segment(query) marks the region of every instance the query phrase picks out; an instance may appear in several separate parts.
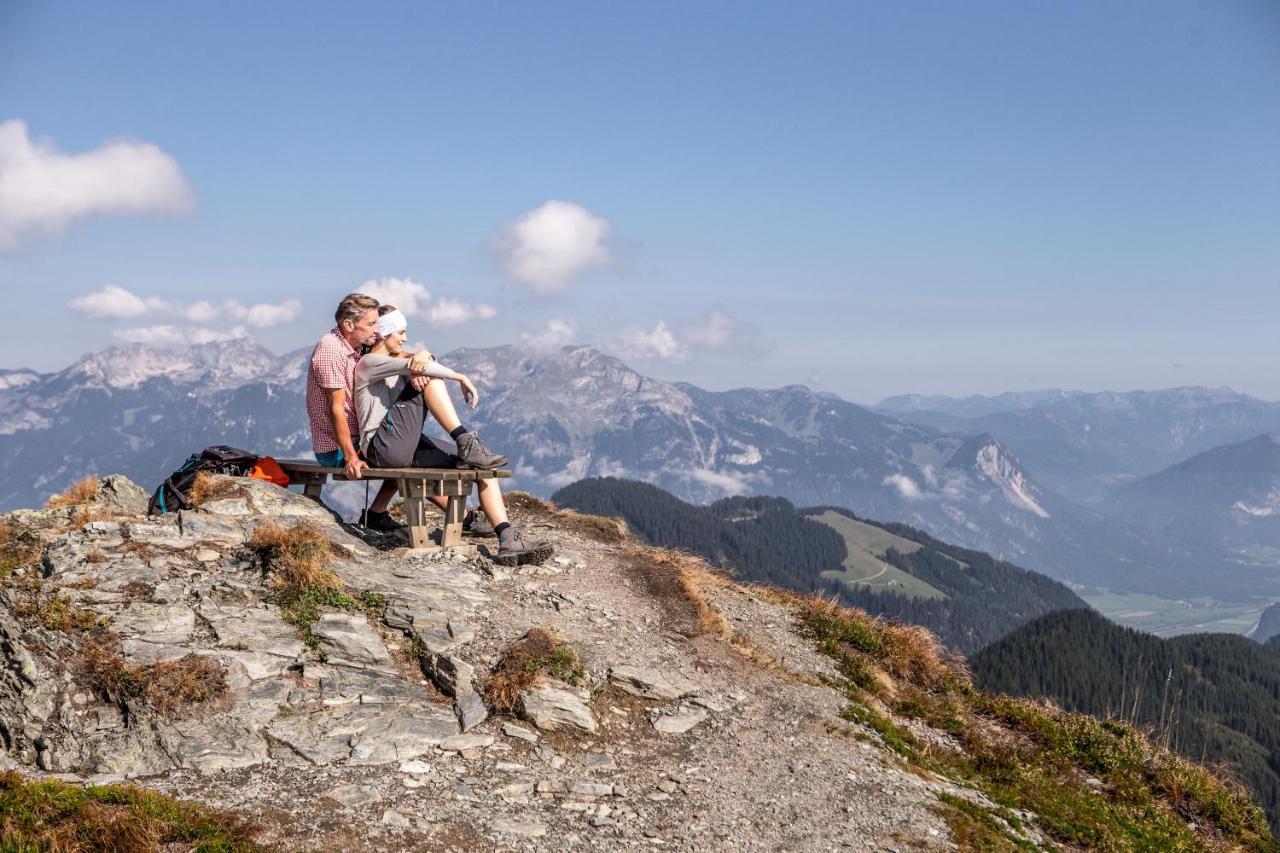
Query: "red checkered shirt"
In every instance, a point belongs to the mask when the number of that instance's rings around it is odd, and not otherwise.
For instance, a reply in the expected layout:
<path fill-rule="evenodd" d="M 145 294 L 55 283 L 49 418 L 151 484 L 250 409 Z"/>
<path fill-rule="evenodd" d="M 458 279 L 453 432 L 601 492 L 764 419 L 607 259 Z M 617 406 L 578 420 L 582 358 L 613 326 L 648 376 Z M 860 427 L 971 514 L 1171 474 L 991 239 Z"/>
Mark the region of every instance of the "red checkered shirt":
<path fill-rule="evenodd" d="M 314 451 L 320 454 L 340 449 L 330 422 L 330 411 L 327 390 L 342 389 L 346 390 L 345 407 L 349 433 L 354 446 L 358 446 L 359 429 L 354 399 L 354 372 L 362 353 L 352 347 L 336 327 L 320 339 L 313 352 L 308 370 L 306 396 L 306 404 Z"/>

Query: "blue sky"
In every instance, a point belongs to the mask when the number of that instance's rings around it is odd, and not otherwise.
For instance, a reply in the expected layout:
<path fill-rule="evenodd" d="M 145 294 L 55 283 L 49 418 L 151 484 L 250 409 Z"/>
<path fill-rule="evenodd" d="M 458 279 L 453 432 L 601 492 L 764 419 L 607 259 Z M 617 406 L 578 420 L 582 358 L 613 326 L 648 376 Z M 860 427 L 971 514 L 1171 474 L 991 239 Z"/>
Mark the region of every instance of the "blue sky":
<path fill-rule="evenodd" d="M 411 334 L 440 353 L 459 345 L 594 343 L 655 376 L 716 388 L 807 383 L 863 402 L 900 392 L 972 393 L 1051 386 L 1089 389 L 1221 384 L 1280 400 L 1280 6 L 1270 2 L 1155 3 L 453 4 L 66 4 L 0 2 L 0 122 L 10 121 L 8 144 L 43 153 L 21 172 L 26 193 L 15 197 L 0 143 L 0 287 L 17 322 L 0 341 L 0 366 L 60 369 L 83 353 L 131 338 L 248 333 L 279 352 L 314 342 L 339 296 L 367 281 L 408 280 L 427 290 Z M 126 317 L 94 318 L 71 303 L 112 285 L 148 304 Z M 67 165 L 124 137 L 155 184 L 119 179 L 108 157 Z M 540 278 L 518 263 L 529 251 L 554 267 Z M 198 322 L 182 315 L 201 299 L 218 309 Z M 63 181 L 45 193 L 46 172 Z"/>

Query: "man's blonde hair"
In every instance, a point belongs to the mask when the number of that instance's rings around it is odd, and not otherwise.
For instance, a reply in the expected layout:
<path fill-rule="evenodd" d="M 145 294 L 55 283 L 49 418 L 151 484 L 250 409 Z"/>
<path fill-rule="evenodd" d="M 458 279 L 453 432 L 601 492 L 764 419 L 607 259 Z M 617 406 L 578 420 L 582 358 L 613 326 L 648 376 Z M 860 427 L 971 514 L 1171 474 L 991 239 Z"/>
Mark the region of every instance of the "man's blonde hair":
<path fill-rule="evenodd" d="M 344 320 L 356 321 L 368 311 L 379 307 L 379 300 L 359 292 L 347 294 L 340 302 L 335 313 L 336 324 L 340 327 Z"/>

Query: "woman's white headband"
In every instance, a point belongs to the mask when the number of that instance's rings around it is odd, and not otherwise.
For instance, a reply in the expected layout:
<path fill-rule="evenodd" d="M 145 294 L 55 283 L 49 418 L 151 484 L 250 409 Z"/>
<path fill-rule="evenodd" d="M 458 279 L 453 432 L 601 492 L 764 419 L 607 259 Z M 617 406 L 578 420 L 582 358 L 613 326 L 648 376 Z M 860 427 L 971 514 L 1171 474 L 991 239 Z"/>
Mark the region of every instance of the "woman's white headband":
<path fill-rule="evenodd" d="M 378 333 L 380 337 L 387 337 L 397 332 L 407 328 L 407 319 L 401 311 L 397 309 L 379 317 L 378 322 Z"/>

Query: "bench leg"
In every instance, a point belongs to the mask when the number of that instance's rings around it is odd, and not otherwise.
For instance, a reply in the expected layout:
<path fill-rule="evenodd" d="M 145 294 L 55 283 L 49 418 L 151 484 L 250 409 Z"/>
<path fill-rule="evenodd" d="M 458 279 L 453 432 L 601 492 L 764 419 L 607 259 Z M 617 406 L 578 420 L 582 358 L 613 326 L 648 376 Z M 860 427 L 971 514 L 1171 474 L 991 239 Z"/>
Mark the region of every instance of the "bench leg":
<path fill-rule="evenodd" d="M 326 474 L 313 474 L 309 473 L 299 476 L 295 475 L 291 477 L 291 484 L 300 483 L 303 485 L 303 492 L 304 496 L 317 502 L 321 502 L 321 495 L 323 487 L 328 478 Z"/>
<path fill-rule="evenodd" d="M 424 503 L 425 490 L 424 483 L 420 480 L 399 479 L 398 487 L 405 504 L 406 520 L 409 530 L 410 546 L 415 549 L 426 548 L 431 546 L 429 531 L 426 525 Z"/>
<path fill-rule="evenodd" d="M 461 544 L 462 538 L 463 519 L 465 515 L 466 495 L 450 495 L 448 499 L 445 515 L 445 520 L 441 540 L 441 545 L 447 547 Z"/>

